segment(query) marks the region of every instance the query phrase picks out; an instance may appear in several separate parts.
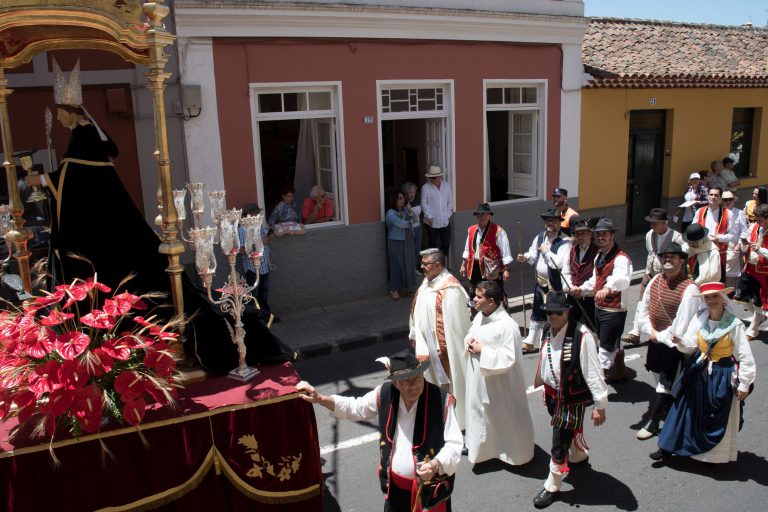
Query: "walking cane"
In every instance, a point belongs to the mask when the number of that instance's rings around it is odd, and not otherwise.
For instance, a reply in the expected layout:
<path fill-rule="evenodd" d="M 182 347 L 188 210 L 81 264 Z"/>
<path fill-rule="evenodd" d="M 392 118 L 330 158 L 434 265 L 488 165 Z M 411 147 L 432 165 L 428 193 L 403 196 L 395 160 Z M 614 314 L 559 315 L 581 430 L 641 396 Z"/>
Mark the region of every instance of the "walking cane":
<path fill-rule="evenodd" d="M 520 274 L 521 294 L 523 305 L 523 309 L 524 329 L 527 334 L 527 330 L 528 332 L 526 313 L 526 306 L 524 284 L 524 263 L 520 263 Z M 518 243 L 518 254 L 522 254 L 522 226 L 520 221 L 517 221 Z"/>

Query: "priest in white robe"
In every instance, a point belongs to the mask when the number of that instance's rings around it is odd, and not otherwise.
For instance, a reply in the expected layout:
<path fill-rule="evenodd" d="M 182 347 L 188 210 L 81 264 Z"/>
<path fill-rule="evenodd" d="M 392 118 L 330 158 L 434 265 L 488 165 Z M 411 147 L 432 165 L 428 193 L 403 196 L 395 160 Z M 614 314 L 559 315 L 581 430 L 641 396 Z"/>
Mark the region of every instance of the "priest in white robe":
<path fill-rule="evenodd" d="M 503 291 L 497 282 L 483 281 L 476 285 L 475 306 L 478 312 L 465 339 L 467 348 L 466 357 L 466 411 L 467 419 L 465 439 L 469 462 L 476 463 L 495 458 L 512 465 L 525 464 L 534 457 L 534 432 L 529 409 L 522 363 L 522 338 L 518 325 L 503 308 Z"/>
<path fill-rule="evenodd" d="M 415 350 L 416 357 L 422 361 L 429 360 L 431 363 L 424 375 L 427 381 L 442 387 L 455 396 L 457 421 L 461 429 L 465 429 L 465 349 L 464 338 L 470 326 L 470 316 L 467 304 L 469 297 L 457 279 L 445 269 L 445 255 L 439 249 L 428 249 L 421 252 L 421 264 L 425 277 L 413 299 L 409 324 L 409 339 Z"/>

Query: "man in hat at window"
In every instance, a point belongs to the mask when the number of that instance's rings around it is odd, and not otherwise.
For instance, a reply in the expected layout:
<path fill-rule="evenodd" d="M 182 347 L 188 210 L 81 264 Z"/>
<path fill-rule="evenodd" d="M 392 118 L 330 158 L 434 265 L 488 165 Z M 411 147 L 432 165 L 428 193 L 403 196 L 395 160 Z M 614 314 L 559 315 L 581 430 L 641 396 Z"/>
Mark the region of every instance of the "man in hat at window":
<path fill-rule="evenodd" d="M 573 466 L 588 461 L 587 447 L 583 437 L 583 423 L 587 406 L 594 405 L 591 415 L 594 425 L 599 426 L 606 422 L 605 407 L 608 401 L 608 395 L 593 337 L 589 330 L 569 316 L 570 308 L 567 297 L 564 292 L 548 292 L 543 308 L 548 320 L 548 325 L 543 335 L 538 367 L 534 380 L 534 387 L 544 386 L 544 400 L 551 419 L 553 433 L 549 474 L 542 491 L 533 498 L 535 508 L 545 508 L 554 502 L 560 489 L 563 477 L 569 470 L 569 464 Z"/>
<path fill-rule="evenodd" d="M 652 375 L 656 389 L 655 399 L 649 404 L 648 419 L 636 436 L 638 440 L 648 440 L 659 432 L 659 426 L 672 402 L 672 386 L 683 359 L 683 354 L 676 349 L 676 342 L 682 339 L 688 326 L 697 314 L 701 304 L 698 294 L 699 290 L 688 275 L 684 266 L 688 256 L 677 242 L 672 242 L 658 250 L 657 254 L 662 263 L 662 272 L 652 278 L 638 304 L 636 317 L 642 333 L 650 338 L 647 351 L 646 368 Z"/>
<path fill-rule="evenodd" d="M 444 172 L 438 165 L 432 165 L 426 174 L 427 182 L 422 186 L 421 197 L 424 225 L 428 239 L 428 247 L 440 249 L 448 257 L 450 244 L 450 219 L 453 212 L 453 201 L 451 188 L 447 181 L 443 180 Z"/>
<path fill-rule="evenodd" d="M 562 275 L 569 273 L 569 266 L 562 264 L 568 261 L 571 249 L 571 239 L 561 232 L 562 215 L 555 209 L 551 208 L 541 214 L 545 227 L 534 239 L 527 253 L 517 255 L 518 262 L 534 266 L 536 270 L 536 284 L 534 290 L 534 297 L 530 320 L 530 328 L 527 336 L 523 342 L 523 352 L 528 353 L 533 351 L 539 342 L 546 316 L 541 309 L 545 295 L 551 288 L 557 291 L 562 290 Z"/>
<path fill-rule="evenodd" d="M 647 252 L 648 252 L 645 271 L 641 284 L 639 295 L 642 299 L 645 288 L 652 278 L 660 273 L 662 269 L 662 264 L 658 254 L 658 250 L 673 242 L 681 245 L 684 242 L 681 234 L 667 225 L 669 220 L 667 210 L 660 208 L 653 208 L 645 219 L 650 223 L 651 228 L 646 234 L 645 239 Z M 640 334 L 638 322 L 638 316 L 636 310 L 632 329 L 622 337 L 622 341 L 632 343 L 640 343 Z"/>
<path fill-rule="evenodd" d="M 615 228 L 611 219 L 601 218 L 594 229 L 598 252 L 592 277 L 580 287 L 573 287 L 569 292 L 579 299 L 585 292 L 594 292 L 596 311 L 597 332 L 600 344 L 599 353 L 600 362 L 608 378 L 619 381 L 626 380 L 628 372 L 624 364 L 624 351 L 621 347 L 621 338 L 627 314 L 628 293 L 633 272 L 631 258 L 615 243 Z"/>
<path fill-rule="evenodd" d="M 452 393 L 457 399 L 456 409 L 459 427 L 463 430 L 465 425 L 465 390 L 466 352 L 464 338 L 470 327 L 470 314 L 467 305 L 468 295 L 458 279 L 445 269 L 445 255 L 438 249 L 431 248 L 421 252 L 421 265 L 425 278 L 416 292 L 412 302 L 409 320 L 409 339 L 419 360 L 429 360 L 431 365 L 425 374 L 426 380 Z"/>
<path fill-rule="evenodd" d="M 558 211 L 562 217 L 561 226 L 561 230 L 567 235 L 571 234 L 570 228 L 571 218 L 578 213 L 568 205 L 568 192 L 565 188 L 557 187 L 552 191 L 552 197 L 554 209 Z"/>
<path fill-rule="evenodd" d="M 683 251 L 688 254 L 687 265 L 688 274 L 697 286 L 709 282 L 719 281 L 721 274 L 719 251 L 712 241 L 708 236 L 708 229 L 696 223 L 692 223 L 686 229 L 684 235 L 684 243 L 682 246 Z"/>
<path fill-rule="evenodd" d="M 385 498 L 384 512 L 406 512 L 426 510 L 439 511 L 450 510 L 450 497 L 453 490 L 456 467 L 460 461 L 462 446 L 462 435 L 455 416 L 455 401 L 452 395 L 425 380 L 423 374 L 429 365 L 429 361 L 420 361 L 407 350 L 377 360 L 386 366 L 389 374 L 388 381 L 359 398 L 334 395 L 329 396 L 321 394 L 304 380 L 296 386 L 302 398 L 311 403 L 318 403 L 330 410 L 335 417 L 358 421 L 378 418 L 380 441 L 379 479 Z"/>
<path fill-rule="evenodd" d="M 482 280 L 496 281 L 504 291 L 503 282 L 508 280 L 510 274 L 507 267 L 513 260 L 511 253 L 507 234 L 502 227 L 492 222 L 491 219 L 494 214 L 488 203 L 479 203 L 474 213 L 477 223 L 469 227 L 461 264 L 460 275 L 468 277 L 470 281 L 470 292 L 474 296 L 475 286 Z"/>

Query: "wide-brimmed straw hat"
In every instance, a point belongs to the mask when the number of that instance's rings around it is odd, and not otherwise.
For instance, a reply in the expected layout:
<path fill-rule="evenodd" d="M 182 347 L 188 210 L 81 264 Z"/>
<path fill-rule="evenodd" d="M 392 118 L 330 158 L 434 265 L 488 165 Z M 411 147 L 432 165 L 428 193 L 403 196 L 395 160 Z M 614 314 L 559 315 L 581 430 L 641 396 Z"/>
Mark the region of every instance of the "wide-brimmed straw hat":
<path fill-rule="evenodd" d="M 376 359 L 376 361 L 383 363 L 387 368 L 389 372 L 388 379 L 394 381 L 405 380 L 423 374 L 430 365 L 430 360 L 420 361 L 407 349 L 390 356 Z"/>
<path fill-rule="evenodd" d="M 431 178 L 435 177 L 442 176 L 446 173 L 443 172 L 440 167 L 436 165 L 432 165 L 429 169 L 425 175 L 427 178 Z"/>
<path fill-rule="evenodd" d="M 696 296 L 703 297 L 710 295 L 719 294 L 726 298 L 727 298 L 728 294 L 732 293 L 734 289 L 733 287 L 726 287 L 723 283 L 719 282 L 712 282 L 703 284 L 699 287 L 700 293 Z"/>

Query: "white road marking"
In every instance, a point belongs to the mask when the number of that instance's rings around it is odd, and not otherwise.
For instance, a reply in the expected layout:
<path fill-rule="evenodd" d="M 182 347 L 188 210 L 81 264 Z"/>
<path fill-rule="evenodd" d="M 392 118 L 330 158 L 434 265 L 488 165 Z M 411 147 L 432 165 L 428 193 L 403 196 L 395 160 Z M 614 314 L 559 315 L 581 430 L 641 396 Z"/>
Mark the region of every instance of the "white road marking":
<path fill-rule="evenodd" d="M 325 455 L 339 450 L 356 447 L 368 443 L 377 441 L 379 437 L 378 432 L 373 432 L 368 434 L 367 434 L 343 441 L 326 445 L 320 448 L 320 454 Z M 641 358 L 641 354 L 636 353 L 625 356 L 625 362 L 636 360 Z M 528 386 L 526 392 L 528 395 L 542 391 L 542 386 L 534 388 L 533 386 Z"/>
<path fill-rule="evenodd" d="M 320 454 L 323 455 L 339 450 L 359 446 L 371 442 L 377 441 L 379 437 L 379 432 L 372 432 L 364 435 L 336 443 L 329 444 L 321 447 L 320 450 Z"/>

